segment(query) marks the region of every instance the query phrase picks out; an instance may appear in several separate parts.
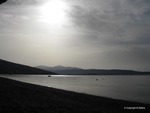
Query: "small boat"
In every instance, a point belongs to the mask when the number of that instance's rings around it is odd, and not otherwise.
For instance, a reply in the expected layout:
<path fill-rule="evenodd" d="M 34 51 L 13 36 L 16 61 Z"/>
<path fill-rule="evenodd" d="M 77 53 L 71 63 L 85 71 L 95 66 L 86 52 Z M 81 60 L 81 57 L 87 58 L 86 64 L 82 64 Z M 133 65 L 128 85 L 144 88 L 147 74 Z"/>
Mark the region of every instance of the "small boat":
<path fill-rule="evenodd" d="M 48 77 L 51 77 L 51 75 L 48 75 Z"/>

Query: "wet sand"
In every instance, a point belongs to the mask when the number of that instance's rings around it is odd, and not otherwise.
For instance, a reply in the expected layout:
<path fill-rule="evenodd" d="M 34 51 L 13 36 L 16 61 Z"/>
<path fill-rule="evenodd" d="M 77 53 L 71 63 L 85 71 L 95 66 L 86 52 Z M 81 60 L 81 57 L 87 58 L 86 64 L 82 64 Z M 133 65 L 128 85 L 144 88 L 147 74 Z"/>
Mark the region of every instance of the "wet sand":
<path fill-rule="evenodd" d="M 142 113 L 147 113 L 150 109 L 150 105 L 134 102 L 132 102 L 120 100 L 108 98 L 95 96 L 68 91 L 55 89 L 56 88 L 51 88 L 42 86 L 30 84 L 4 78 L 0 78 L 0 113 Z"/>

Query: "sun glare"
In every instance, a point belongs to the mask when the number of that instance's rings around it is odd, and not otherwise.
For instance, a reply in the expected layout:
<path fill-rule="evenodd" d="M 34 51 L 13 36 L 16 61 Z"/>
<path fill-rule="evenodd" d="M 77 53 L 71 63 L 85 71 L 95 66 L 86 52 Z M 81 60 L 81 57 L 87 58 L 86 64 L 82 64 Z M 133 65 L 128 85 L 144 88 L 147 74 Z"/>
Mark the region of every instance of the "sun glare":
<path fill-rule="evenodd" d="M 39 10 L 40 14 L 40 18 L 39 21 L 44 22 L 55 25 L 60 25 L 64 24 L 67 19 L 66 15 L 66 11 L 68 6 L 67 5 L 64 1 L 60 0 L 50 0 L 50 1 L 46 3 L 41 6 L 40 6 Z"/>

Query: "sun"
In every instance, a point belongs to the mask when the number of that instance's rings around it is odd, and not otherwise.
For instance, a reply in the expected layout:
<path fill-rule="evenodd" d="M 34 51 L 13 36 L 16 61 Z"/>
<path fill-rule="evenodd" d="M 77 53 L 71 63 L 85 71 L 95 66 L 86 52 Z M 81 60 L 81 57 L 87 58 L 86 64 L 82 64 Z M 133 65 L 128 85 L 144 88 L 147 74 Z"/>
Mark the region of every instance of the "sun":
<path fill-rule="evenodd" d="M 39 7 L 39 14 L 40 12 L 39 18 L 40 16 L 39 21 L 44 22 L 55 25 L 60 25 L 64 24 L 67 19 L 66 13 L 67 7 L 68 9 L 67 3 L 61 0 L 50 0 L 50 1 L 46 3 Z"/>

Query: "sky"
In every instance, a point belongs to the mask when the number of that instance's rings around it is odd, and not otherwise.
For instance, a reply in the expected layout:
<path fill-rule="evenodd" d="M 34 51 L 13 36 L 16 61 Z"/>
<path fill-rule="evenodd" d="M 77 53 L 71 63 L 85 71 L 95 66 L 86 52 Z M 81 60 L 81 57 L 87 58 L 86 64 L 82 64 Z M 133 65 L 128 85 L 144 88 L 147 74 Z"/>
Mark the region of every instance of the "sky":
<path fill-rule="evenodd" d="M 150 4 L 150 0 L 6 0 L 8 1 L 0 5 L 0 59 L 2 59 L 32 66 L 36 66 L 40 65 L 51 66 L 61 65 L 68 66 L 73 66 L 88 69 L 88 68 L 105 69 L 128 69 L 144 71 L 150 71 Z"/>

